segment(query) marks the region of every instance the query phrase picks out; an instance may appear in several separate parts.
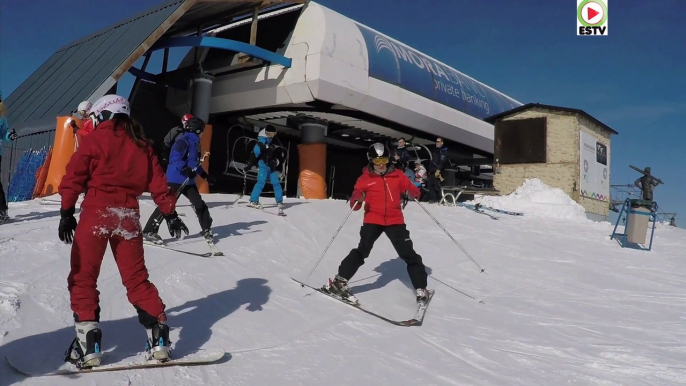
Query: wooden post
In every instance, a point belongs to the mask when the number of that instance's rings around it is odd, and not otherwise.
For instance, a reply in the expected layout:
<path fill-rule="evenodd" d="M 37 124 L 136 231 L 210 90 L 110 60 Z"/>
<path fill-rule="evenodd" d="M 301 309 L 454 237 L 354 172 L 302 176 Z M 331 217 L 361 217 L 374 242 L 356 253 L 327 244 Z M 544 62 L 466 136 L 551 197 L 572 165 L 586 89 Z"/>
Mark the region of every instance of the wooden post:
<path fill-rule="evenodd" d="M 212 134 L 212 125 L 206 124 L 204 130 L 200 139 L 200 145 L 201 155 L 205 154 L 205 153 L 210 151 L 211 146 Z M 200 193 L 209 193 L 209 186 L 208 182 L 203 179 L 199 176 L 195 177 L 196 184 Z M 207 156 L 202 162 L 201 164 L 204 170 L 209 173 L 210 161 L 210 156 Z"/>
<path fill-rule="evenodd" d="M 256 45 L 256 38 L 258 21 L 259 11 L 258 7 L 253 8 L 253 14 L 252 18 L 250 38 L 250 44 L 252 45 Z"/>

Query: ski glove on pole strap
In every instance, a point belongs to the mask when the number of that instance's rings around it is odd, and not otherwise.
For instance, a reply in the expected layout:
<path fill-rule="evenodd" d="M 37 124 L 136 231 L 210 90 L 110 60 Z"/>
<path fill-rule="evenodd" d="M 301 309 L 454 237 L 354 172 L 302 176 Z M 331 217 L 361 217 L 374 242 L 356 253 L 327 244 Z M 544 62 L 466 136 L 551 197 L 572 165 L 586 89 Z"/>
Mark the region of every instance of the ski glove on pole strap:
<path fill-rule="evenodd" d="M 365 193 L 363 192 L 358 191 L 354 191 L 351 197 L 350 201 L 350 205 L 353 210 L 356 211 L 362 208 L 362 205 L 364 201 L 365 195 Z M 358 207 L 358 203 L 360 204 Z"/>
<path fill-rule="evenodd" d="M 77 226 L 77 222 L 74 216 L 75 211 L 74 207 L 67 209 L 61 209 L 60 212 L 61 217 L 58 229 L 58 233 L 60 240 L 67 244 L 72 244 L 74 232 Z"/>
<path fill-rule="evenodd" d="M 186 177 L 190 178 L 194 178 L 196 174 L 196 171 L 188 166 L 184 166 L 181 170 L 181 174 Z"/>

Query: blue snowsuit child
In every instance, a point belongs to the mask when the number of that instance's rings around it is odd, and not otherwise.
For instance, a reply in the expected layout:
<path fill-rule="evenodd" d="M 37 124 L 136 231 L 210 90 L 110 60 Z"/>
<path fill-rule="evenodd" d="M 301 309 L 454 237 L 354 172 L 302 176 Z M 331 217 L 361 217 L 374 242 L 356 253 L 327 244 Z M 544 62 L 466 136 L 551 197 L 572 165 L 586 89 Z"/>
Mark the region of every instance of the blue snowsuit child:
<path fill-rule="evenodd" d="M 258 159 L 258 171 L 257 182 L 254 187 L 251 194 L 249 207 L 261 208 L 259 198 L 268 178 L 274 189 L 276 204 L 282 210 L 283 193 L 278 174 L 276 170 L 280 161 L 271 155 L 275 147 L 271 144 L 272 138 L 276 133 L 276 129 L 270 125 L 258 133 L 258 144 L 255 145 L 253 152 Z"/>
<path fill-rule="evenodd" d="M 210 215 L 208 206 L 202 199 L 195 182 L 195 176 L 198 175 L 209 182 L 215 182 L 213 178 L 203 169 L 200 163 L 200 135 L 204 128 L 204 122 L 196 116 L 187 121 L 185 132 L 176 137 L 169 158 L 166 174 L 167 183 L 172 191 L 177 192 L 188 178 L 188 182 L 179 193 L 184 195 L 191 203 L 200 223 L 202 236 L 209 240 L 212 240 L 211 228 L 213 221 Z M 150 242 L 161 243 L 161 239 L 158 234 L 159 226 L 155 221 L 160 212 L 156 208 L 143 230 L 145 239 Z"/>

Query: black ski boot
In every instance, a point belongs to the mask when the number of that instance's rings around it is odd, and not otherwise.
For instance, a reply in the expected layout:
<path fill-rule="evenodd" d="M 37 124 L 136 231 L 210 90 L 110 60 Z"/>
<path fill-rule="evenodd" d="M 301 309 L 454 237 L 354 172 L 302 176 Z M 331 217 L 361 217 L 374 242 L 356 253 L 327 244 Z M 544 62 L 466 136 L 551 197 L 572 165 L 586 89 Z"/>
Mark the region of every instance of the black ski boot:
<path fill-rule="evenodd" d="M 330 293 L 338 296 L 347 301 L 355 304 L 359 304 L 358 300 L 352 293 L 348 285 L 348 280 L 338 275 L 337 274 L 333 281 L 330 278 L 328 284 L 323 287 L 323 290 Z"/>
<path fill-rule="evenodd" d="M 430 294 L 428 290 L 424 288 L 420 288 L 416 289 L 416 299 L 417 303 L 423 303 L 428 301 L 429 299 Z"/>
<path fill-rule="evenodd" d="M 144 232 L 143 234 L 144 242 L 150 243 L 153 244 L 162 245 L 163 241 L 161 237 L 159 234 L 152 232 Z"/>
<path fill-rule="evenodd" d="M 213 234 L 211 229 L 209 229 L 201 231 L 201 234 L 204 239 L 209 242 L 213 242 Z"/>
<path fill-rule="evenodd" d="M 170 358 L 170 346 L 171 342 L 169 339 L 169 328 L 166 324 L 158 323 L 150 329 L 146 329 L 148 339 L 146 345 L 146 350 L 150 358 L 158 360 L 162 362 L 168 361 Z"/>
<path fill-rule="evenodd" d="M 76 337 L 68 349 L 65 353 L 65 362 L 71 362 L 79 368 L 89 368 L 100 365 L 102 359 L 101 344 L 102 332 L 99 327 L 99 323 L 94 321 L 88 321 L 86 322 L 77 322 L 75 326 L 76 332 Z"/>

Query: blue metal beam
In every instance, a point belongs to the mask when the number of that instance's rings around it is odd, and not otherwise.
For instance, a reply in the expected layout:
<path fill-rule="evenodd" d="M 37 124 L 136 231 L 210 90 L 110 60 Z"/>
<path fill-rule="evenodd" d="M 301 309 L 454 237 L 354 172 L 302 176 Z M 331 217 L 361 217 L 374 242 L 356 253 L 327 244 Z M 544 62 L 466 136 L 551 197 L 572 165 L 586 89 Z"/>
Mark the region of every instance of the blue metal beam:
<path fill-rule="evenodd" d="M 188 37 L 175 37 L 159 40 L 149 49 L 152 51 L 172 47 L 203 47 L 220 49 L 224 50 L 244 53 L 271 63 L 279 64 L 289 69 L 292 64 L 292 59 L 275 53 L 253 45 L 238 41 L 213 37 L 197 36 L 190 36 Z"/>

